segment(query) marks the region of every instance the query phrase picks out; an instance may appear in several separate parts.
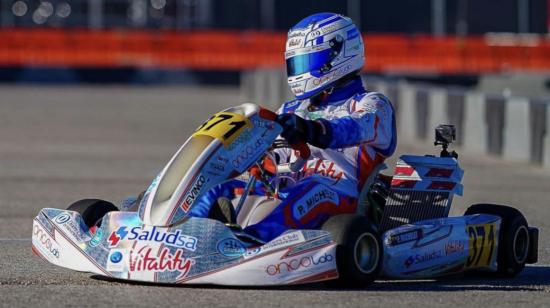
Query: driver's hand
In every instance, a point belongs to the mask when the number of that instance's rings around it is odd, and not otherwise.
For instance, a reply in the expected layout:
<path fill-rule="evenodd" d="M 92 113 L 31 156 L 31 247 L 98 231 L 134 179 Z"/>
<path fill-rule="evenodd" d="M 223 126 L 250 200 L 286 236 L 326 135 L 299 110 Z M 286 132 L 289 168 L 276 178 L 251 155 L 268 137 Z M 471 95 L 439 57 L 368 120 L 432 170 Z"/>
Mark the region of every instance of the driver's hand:
<path fill-rule="evenodd" d="M 307 120 L 292 113 L 285 113 L 278 115 L 275 121 L 281 125 L 283 129 L 281 136 L 288 141 L 289 144 L 297 144 L 303 142 L 313 145 L 320 148 L 327 148 L 330 143 L 330 138 L 331 134 L 330 129 L 330 125 L 322 120 L 317 121 Z"/>

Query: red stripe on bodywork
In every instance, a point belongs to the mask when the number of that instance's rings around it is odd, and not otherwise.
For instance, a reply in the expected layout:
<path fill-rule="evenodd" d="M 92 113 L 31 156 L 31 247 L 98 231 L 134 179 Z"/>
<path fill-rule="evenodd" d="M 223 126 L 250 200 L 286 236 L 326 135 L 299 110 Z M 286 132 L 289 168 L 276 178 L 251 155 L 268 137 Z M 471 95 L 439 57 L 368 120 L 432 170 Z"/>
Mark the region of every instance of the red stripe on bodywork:
<path fill-rule="evenodd" d="M 413 167 L 409 166 L 397 166 L 395 169 L 395 175 L 398 176 L 410 176 L 414 173 L 415 169 Z"/>
<path fill-rule="evenodd" d="M 333 279 L 335 279 L 339 277 L 339 275 L 336 269 L 334 269 L 321 273 L 317 274 L 298 280 L 294 281 L 288 284 L 302 284 L 316 282 L 328 280 Z"/>
<path fill-rule="evenodd" d="M 340 196 L 339 201 L 339 205 L 329 201 L 325 201 L 313 206 L 304 216 L 300 218 L 300 224 L 305 225 L 309 222 L 324 216 L 332 217 L 341 214 L 352 214 L 356 213 L 357 207 L 357 199 L 343 196 Z"/>
<path fill-rule="evenodd" d="M 428 177 L 438 177 L 449 178 L 452 174 L 454 170 L 455 169 L 436 168 L 431 168 L 426 174 L 425 176 Z"/>
<path fill-rule="evenodd" d="M 365 146 L 361 146 L 359 149 L 360 153 L 358 165 L 359 165 L 359 171 L 358 182 L 359 186 L 358 188 L 360 192 L 363 186 L 370 175 L 373 171 L 375 167 L 384 162 L 385 158 L 377 153 L 374 159 L 370 157 Z"/>
<path fill-rule="evenodd" d="M 457 184 L 453 182 L 439 181 L 433 181 L 428 187 L 428 189 L 437 190 L 452 190 L 456 185 Z"/>
<path fill-rule="evenodd" d="M 42 255 L 39 251 L 34 245 L 34 243 L 31 248 L 33 253 L 39 257 L 47 261 L 48 259 Z"/>
<path fill-rule="evenodd" d="M 396 178 L 392 179 L 391 186 L 397 188 L 404 188 L 413 189 L 417 182 L 418 181 L 410 180 L 394 179 Z"/>

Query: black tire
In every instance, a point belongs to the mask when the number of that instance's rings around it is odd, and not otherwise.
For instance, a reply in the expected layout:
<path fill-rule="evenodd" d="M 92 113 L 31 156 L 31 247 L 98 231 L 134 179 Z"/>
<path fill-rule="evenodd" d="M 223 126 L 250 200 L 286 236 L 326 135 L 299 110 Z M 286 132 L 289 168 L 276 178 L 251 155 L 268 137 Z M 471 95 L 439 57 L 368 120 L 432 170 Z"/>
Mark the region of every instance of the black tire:
<path fill-rule="evenodd" d="M 333 240 L 337 243 L 336 254 L 336 261 L 339 274 L 339 279 L 328 281 L 327 284 L 333 287 L 341 287 L 362 288 L 373 282 L 379 275 L 382 263 L 383 255 L 383 249 L 379 234 L 369 221 L 363 216 L 351 214 L 343 214 L 332 217 L 324 223 L 322 229 L 331 233 Z M 368 256 L 361 259 L 361 255 Z"/>
<path fill-rule="evenodd" d="M 521 272 L 525 266 L 529 253 L 529 233 L 527 221 L 520 211 L 514 208 L 508 206 L 491 204 L 476 204 L 469 207 L 464 215 L 483 214 L 487 214 L 499 216 L 502 218 L 500 229 L 497 256 L 497 277 L 510 278 L 515 276 Z"/>
<path fill-rule="evenodd" d="M 110 202 L 98 199 L 82 199 L 71 204 L 66 210 L 75 211 L 79 213 L 88 227 L 89 228 L 96 226 L 100 226 L 101 220 L 108 212 L 120 210 L 114 205 Z"/>

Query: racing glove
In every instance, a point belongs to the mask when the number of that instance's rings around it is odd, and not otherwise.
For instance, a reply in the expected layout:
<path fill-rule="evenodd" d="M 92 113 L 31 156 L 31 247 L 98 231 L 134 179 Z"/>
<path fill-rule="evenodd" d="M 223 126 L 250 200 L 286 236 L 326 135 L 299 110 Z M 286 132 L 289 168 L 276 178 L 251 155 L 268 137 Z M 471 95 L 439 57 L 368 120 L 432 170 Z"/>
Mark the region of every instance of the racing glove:
<path fill-rule="evenodd" d="M 303 119 L 303 118 L 292 113 L 284 113 L 279 115 L 278 115 L 275 121 L 281 125 L 283 129 L 281 136 L 288 141 L 289 144 L 296 144 L 300 142 L 304 142 L 323 149 L 329 146 L 331 139 L 330 125 L 321 119 L 315 121 Z"/>

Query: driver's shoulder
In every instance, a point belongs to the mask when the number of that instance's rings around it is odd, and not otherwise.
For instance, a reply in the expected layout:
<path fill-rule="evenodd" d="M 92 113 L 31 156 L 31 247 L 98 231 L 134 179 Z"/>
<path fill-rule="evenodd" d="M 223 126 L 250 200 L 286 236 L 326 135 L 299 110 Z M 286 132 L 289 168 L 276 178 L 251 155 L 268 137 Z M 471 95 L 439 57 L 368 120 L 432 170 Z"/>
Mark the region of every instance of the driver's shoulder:
<path fill-rule="evenodd" d="M 375 101 L 387 103 L 391 103 L 390 102 L 389 98 L 382 93 L 374 91 L 368 91 L 370 92 L 366 92 L 358 94 L 355 99 L 358 101 L 368 102 Z"/>
<path fill-rule="evenodd" d="M 393 110 L 393 106 L 391 102 L 388 97 L 383 94 L 379 92 L 373 92 L 367 92 L 359 94 L 355 96 L 351 99 L 352 109 L 355 110 L 368 110 L 372 112 L 379 110 Z"/>

